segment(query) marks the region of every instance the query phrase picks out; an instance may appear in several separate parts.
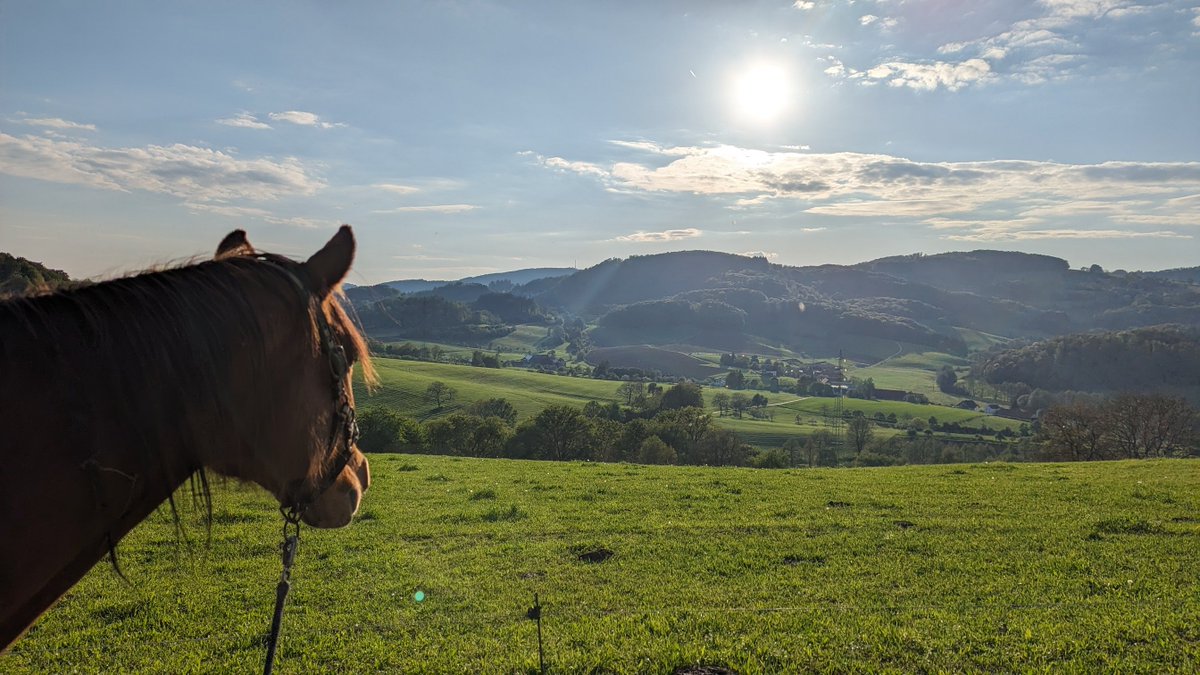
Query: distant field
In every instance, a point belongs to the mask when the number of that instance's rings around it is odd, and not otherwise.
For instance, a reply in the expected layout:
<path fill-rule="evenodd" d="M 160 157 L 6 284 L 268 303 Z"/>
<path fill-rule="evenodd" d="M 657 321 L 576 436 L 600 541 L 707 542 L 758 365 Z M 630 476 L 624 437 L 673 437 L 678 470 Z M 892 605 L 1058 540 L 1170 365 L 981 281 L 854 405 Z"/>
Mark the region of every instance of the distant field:
<path fill-rule="evenodd" d="M 780 471 L 484 460 L 377 454 L 371 458 L 374 479 L 357 522 L 343 531 L 303 530 L 282 632 L 277 672 L 536 673 L 536 627 L 524 617 L 536 591 L 543 605 L 546 660 L 551 673 L 667 674 L 695 664 L 726 666 L 744 675 L 820 672 L 1198 672 L 1200 663 L 1200 461 L 1181 460 L 1079 464 L 977 465 Z M 179 546 L 168 511 L 160 511 L 123 541 L 118 550 L 128 585 L 102 562 L 0 662 L 3 673 L 258 672 L 279 572 L 277 508 L 261 490 L 233 483 L 217 486 L 211 546 L 188 551 Z M 192 540 L 204 540 L 204 529 L 184 510 Z"/>
<path fill-rule="evenodd" d="M 504 337 L 493 341 L 493 346 L 509 352 L 518 352 L 522 354 L 529 352 L 542 352 L 552 350 L 561 350 L 566 344 L 562 343 L 542 348 L 535 346 L 547 336 L 549 327 L 542 325 L 518 325 L 513 332 Z"/>
<path fill-rule="evenodd" d="M 422 420 L 449 414 L 476 400 L 498 397 L 508 399 L 516 408 L 521 419 L 532 417 L 548 405 L 572 405 L 581 408 L 589 399 L 604 402 L 617 400 L 616 390 L 618 382 L 544 374 L 513 368 L 495 369 L 395 359 L 377 358 L 374 362 L 382 383 L 381 389 L 369 395 L 358 382 L 355 387 L 355 397 L 361 407 L 386 407 L 407 416 Z M 455 398 L 439 410 L 425 396 L 425 392 L 432 381 L 442 381 L 458 391 Z"/>
<path fill-rule="evenodd" d="M 493 369 L 437 363 L 378 358 L 375 362 L 383 386 L 369 396 L 358 383 L 354 392 L 360 406 L 389 408 L 409 417 L 423 421 L 450 414 L 477 400 L 496 397 L 508 399 L 517 410 L 520 420 L 532 417 L 549 405 L 568 405 L 580 407 L 592 399 L 604 403 L 620 400 L 616 392 L 619 382 L 544 374 L 518 369 Z M 774 421 L 717 417 L 717 424 L 740 433 L 749 444 L 765 449 L 779 447 L 789 438 L 803 437 L 824 426 L 821 417 L 834 408 L 836 402 L 833 398 L 801 397 L 794 394 L 747 391 L 736 392 L 707 386 L 703 391 L 707 408 L 715 414 L 712 397 L 717 393 L 752 395 L 761 394 L 767 397 Z M 948 407 L 897 402 L 844 399 L 844 410 L 860 410 L 870 418 L 877 412 L 897 414 L 898 419 L 937 417 L 940 422 L 957 422 L 978 426 L 982 422 L 992 429 L 1009 428 L 1016 431 L 1021 422 Z M 441 381 L 457 390 L 455 398 L 438 410 L 424 395 L 432 381 Z M 900 432 L 891 428 L 876 427 L 875 432 L 880 439 Z M 801 414 L 804 424 L 795 424 L 796 414 Z"/>
<path fill-rule="evenodd" d="M 700 380 L 725 372 L 720 367 L 706 360 L 678 352 L 651 346 L 625 346 L 617 347 L 596 348 L 590 351 L 587 357 L 588 363 L 594 366 L 606 361 L 615 367 L 636 368 L 648 371 L 659 370 L 668 375 Z"/>

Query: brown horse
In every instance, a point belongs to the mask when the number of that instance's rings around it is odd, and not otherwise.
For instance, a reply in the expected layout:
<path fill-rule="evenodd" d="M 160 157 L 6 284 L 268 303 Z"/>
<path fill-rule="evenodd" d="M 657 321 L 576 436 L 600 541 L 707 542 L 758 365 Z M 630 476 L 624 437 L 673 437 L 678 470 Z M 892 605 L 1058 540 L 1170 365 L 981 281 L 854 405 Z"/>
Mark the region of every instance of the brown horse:
<path fill-rule="evenodd" d="M 348 525 L 369 483 L 368 460 L 357 450 L 350 377 L 353 362 L 359 362 L 369 382 L 375 381 L 363 340 L 338 303 L 340 284 L 352 262 L 356 245 L 350 228 L 344 225 L 325 247 L 303 263 L 253 250 L 240 229 L 223 239 L 213 260 L 43 295 L 0 302 L 0 645 L 5 650 L 51 605 L 188 478 L 207 469 L 255 483 L 270 491 L 290 513 L 317 528 Z"/>

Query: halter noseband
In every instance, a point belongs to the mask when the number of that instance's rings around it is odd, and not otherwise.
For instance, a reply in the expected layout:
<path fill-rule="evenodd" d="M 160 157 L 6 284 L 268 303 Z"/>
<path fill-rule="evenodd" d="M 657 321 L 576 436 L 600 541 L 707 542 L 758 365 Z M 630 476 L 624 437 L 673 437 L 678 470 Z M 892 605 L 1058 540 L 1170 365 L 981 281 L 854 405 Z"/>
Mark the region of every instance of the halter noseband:
<path fill-rule="evenodd" d="M 336 338 L 323 311 L 318 306 L 313 313 L 320 340 L 321 351 L 327 357 L 333 386 L 334 413 L 328 443 L 329 453 L 335 453 L 333 462 L 321 478 L 315 482 L 316 489 L 306 494 L 301 493 L 306 482 L 303 478 L 291 482 L 286 492 L 287 503 L 280 505 L 286 522 L 298 524 L 302 515 L 317 499 L 333 485 L 352 457 L 352 447 L 359 437 L 359 429 L 354 408 L 350 400 L 344 379 L 352 367 L 343 346 Z M 311 305 L 313 296 L 296 272 L 288 268 L 264 254 L 257 254 L 256 259 L 281 271 L 296 287 L 305 303 Z"/>

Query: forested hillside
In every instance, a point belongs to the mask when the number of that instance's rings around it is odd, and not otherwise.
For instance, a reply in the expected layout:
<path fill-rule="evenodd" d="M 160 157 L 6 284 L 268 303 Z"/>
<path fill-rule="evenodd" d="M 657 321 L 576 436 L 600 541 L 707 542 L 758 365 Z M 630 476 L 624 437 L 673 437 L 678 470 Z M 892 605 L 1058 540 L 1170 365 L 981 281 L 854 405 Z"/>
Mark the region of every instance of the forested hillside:
<path fill-rule="evenodd" d="M 1189 283 L 1191 269 L 1157 273 L 1108 273 L 1096 266 L 1074 270 L 1061 258 L 1012 252 L 984 251 L 890 257 L 854 265 L 783 266 L 762 258 L 707 251 L 687 251 L 609 260 L 574 273 L 539 278 L 518 287 L 499 274 L 488 286 L 467 279 L 401 296 L 394 284 L 350 290 L 368 331 L 423 339 L 467 337 L 468 344 L 480 344 L 483 337 L 502 334 L 496 326 L 553 321 L 581 321 L 591 345 L 606 347 L 629 345 L 693 345 L 713 350 L 736 351 L 762 344 L 829 356 L 847 344 L 847 356 L 873 361 L 890 353 L 886 346 L 858 356 L 852 346 L 857 339 L 960 355 L 968 351 L 964 331 L 1008 338 L 1035 339 L 1100 330 L 1125 330 L 1170 323 L 1200 327 L 1200 284 Z M 409 310 L 419 312 L 416 318 L 400 315 Z"/>
<path fill-rule="evenodd" d="M 0 298 L 7 296 L 18 295 L 41 290 L 49 290 L 70 283 L 70 277 L 64 272 L 46 267 L 40 263 L 6 253 L 0 251 Z"/>
<path fill-rule="evenodd" d="M 989 356 L 975 367 L 975 372 L 990 384 L 1023 383 L 1031 387 L 1051 391 L 1115 392 L 1120 391 L 1193 391 L 1200 394 L 1200 329 L 1194 326 L 1162 325 L 1126 331 L 1067 335 L 1039 341 L 1020 348 L 1003 350 Z"/>

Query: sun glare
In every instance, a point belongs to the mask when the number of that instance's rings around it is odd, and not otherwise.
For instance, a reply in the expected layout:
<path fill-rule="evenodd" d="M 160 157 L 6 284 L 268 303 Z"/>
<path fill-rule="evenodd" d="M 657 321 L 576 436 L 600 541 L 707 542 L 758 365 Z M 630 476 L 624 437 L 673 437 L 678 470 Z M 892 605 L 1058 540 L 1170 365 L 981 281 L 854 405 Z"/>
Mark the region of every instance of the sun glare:
<path fill-rule="evenodd" d="M 770 63 L 757 63 L 742 72 L 735 80 L 733 93 L 734 103 L 740 115 L 757 123 L 768 123 L 778 118 L 788 106 L 790 95 L 789 79 L 784 69 L 778 65 Z"/>

